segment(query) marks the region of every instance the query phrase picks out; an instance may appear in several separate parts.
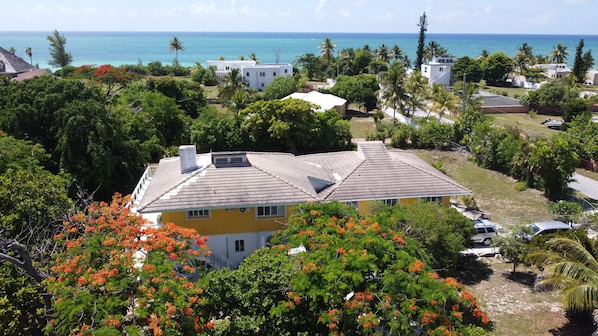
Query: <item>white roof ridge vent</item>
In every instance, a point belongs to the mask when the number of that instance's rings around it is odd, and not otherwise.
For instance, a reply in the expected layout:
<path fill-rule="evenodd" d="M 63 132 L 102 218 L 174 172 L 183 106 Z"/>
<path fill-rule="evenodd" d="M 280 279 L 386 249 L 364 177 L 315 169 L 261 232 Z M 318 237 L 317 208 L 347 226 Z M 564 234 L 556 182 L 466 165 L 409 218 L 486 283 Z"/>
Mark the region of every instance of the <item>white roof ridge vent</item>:
<path fill-rule="evenodd" d="M 211 154 L 212 160 L 212 164 L 218 168 L 231 167 L 250 167 L 251 165 L 247 159 L 246 152 L 242 151 L 238 151 L 234 152 L 212 152 Z"/>
<path fill-rule="evenodd" d="M 197 160 L 196 145 L 180 145 L 179 148 L 181 175 L 195 170 L 198 168 Z"/>

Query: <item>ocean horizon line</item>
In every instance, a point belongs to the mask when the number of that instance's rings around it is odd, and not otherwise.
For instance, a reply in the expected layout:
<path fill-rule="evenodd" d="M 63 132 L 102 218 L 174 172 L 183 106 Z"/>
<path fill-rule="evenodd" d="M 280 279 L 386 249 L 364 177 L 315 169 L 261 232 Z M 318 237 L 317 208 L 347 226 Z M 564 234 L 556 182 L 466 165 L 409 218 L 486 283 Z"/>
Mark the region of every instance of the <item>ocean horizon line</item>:
<path fill-rule="evenodd" d="M 419 35 L 419 32 L 336 32 L 332 31 L 328 32 L 320 31 L 267 31 L 175 31 L 153 30 L 67 30 L 61 31 L 60 29 L 59 33 L 99 33 L 103 34 L 110 33 L 125 33 L 129 34 L 134 33 L 166 33 L 170 34 L 175 33 L 189 33 L 212 34 L 242 34 L 246 35 L 253 34 L 321 34 L 348 35 Z M 426 35 L 440 36 L 451 35 L 476 36 L 569 36 L 567 37 L 584 36 L 597 37 L 598 34 L 570 33 L 559 34 L 547 33 L 543 34 L 537 33 L 475 33 L 467 32 L 463 33 L 455 32 L 427 32 Z M 0 30 L 3 33 L 41 33 L 52 32 L 55 30 Z"/>

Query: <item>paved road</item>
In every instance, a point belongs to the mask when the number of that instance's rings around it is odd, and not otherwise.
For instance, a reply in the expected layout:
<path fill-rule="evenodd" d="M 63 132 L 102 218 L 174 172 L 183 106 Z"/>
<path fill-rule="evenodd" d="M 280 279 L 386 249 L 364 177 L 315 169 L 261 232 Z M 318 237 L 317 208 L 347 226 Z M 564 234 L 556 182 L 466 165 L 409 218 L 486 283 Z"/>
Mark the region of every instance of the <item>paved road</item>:
<path fill-rule="evenodd" d="M 592 179 L 576 173 L 574 173 L 572 177 L 574 181 L 569 183 L 569 187 L 582 193 L 588 197 L 598 201 L 598 181 Z"/>

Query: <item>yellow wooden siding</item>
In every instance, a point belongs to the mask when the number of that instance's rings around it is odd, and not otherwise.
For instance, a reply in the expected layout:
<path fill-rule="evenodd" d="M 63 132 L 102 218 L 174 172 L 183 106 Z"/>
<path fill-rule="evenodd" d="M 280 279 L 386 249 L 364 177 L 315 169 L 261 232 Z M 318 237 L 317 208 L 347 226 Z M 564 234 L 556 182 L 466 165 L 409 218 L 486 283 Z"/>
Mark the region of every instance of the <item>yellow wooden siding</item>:
<path fill-rule="evenodd" d="M 286 217 L 273 217 L 269 219 L 255 219 L 255 208 L 247 208 L 247 212 L 242 212 L 237 208 L 228 210 L 220 209 L 210 210 L 211 214 L 210 218 L 196 219 L 186 219 L 186 212 L 170 212 L 162 214 L 162 223 L 167 223 L 172 222 L 179 226 L 189 228 L 195 228 L 200 235 L 232 234 L 249 232 L 272 231 L 279 230 L 286 221 Z M 289 206 L 284 210 L 289 214 Z"/>
<path fill-rule="evenodd" d="M 171 212 L 163 213 L 161 219 L 162 223 L 167 223 L 172 222 L 179 226 L 189 228 L 195 228 L 200 235 L 233 234 L 250 232 L 271 231 L 275 231 L 282 228 L 288 217 L 292 210 L 292 206 L 285 206 L 286 217 L 275 217 L 268 219 L 256 219 L 255 212 L 255 208 L 246 208 L 247 212 L 242 212 L 237 208 L 227 210 L 223 209 L 210 210 L 211 218 L 197 219 L 187 219 L 186 212 Z M 366 216 L 371 214 L 370 204 L 375 201 L 363 201 L 358 201 L 358 208 L 361 214 Z M 413 204 L 419 202 L 420 198 L 405 198 L 399 200 L 399 204 Z M 448 207 L 450 204 L 450 197 L 443 197 L 441 205 Z"/>

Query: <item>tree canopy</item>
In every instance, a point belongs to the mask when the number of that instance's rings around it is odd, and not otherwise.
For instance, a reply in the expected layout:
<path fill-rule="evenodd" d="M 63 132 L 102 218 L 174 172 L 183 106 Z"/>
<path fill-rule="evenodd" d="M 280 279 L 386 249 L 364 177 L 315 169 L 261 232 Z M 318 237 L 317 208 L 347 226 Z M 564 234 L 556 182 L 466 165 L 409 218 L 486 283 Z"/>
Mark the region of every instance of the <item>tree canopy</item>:
<path fill-rule="evenodd" d="M 62 68 L 68 65 L 72 62 L 72 54 L 69 52 L 67 52 L 65 47 L 67 40 L 65 36 L 56 30 L 52 34 L 47 36 L 47 39 L 50 43 L 49 51 L 52 58 L 48 63 L 50 65 L 54 67 L 58 67 Z"/>

